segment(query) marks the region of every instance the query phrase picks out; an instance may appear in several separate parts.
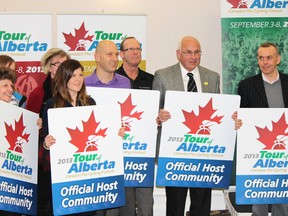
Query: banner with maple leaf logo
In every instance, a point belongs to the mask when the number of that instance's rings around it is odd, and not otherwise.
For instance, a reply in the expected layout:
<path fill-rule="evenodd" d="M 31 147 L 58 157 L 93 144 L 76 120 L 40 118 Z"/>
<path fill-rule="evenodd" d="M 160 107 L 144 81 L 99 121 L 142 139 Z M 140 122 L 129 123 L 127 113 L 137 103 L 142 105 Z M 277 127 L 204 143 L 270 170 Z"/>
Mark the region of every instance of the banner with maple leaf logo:
<path fill-rule="evenodd" d="M 236 178 L 236 204 L 283 204 L 287 203 L 288 195 L 287 189 L 288 185 L 288 128 L 288 113 L 287 109 L 277 108 L 241 108 L 238 113 L 239 118 L 243 120 L 243 125 L 239 130 L 237 138 L 237 155 Z"/>
<path fill-rule="evenodd" d="M 0 210 L 2 210 L 30 215 L 36 215 L 37 186 L 38 160 L 38 128 L 36 124 L 38 115 L 19 107 L 0 101 L 0 182 Z"/>
<path fill-rule="evenodd" d="M 239 109 L 240 101 L 240 96 L 234 95 L 213 94 L 171 91 L 167 91 L 165 97 L 165 104 L 164 109 L 170 112 L 172 118 L 162 124 L 162 130 L 159 155 L 156 182 L 157 186 L 191 187 L 220 188 L 228 188 L 231 174 L 236 135 L 234 123 L 231 117 L 233 113 Z"/>
<path fill-rule="evenodd" d="M 41 58 L 48 49 L 52 48 L 52 14 L 28 13 L 0 13 L 0 34 L 0 55 L 7 55 L 13 58 L 16 62 L 16 70 L 17 80 L 15 87 L 21 94 L 28 97 L 31 92 L 43 82 L 46 77 L 42 70 L 41 62 Z"/>
<path fill-rule="evenodd" d="M 98 104 L 95 106 L 90 106 L 48 109 L 49 134 L 55 136 L 56 142 L 50 149 L 52 181 L 53 209 L 55 215 L 62 215 L 104 209 L 119 207 L 125 205 L 124 182 L 122 140 L 118 133 L 121 126 L 120 115 L 120 109 L 116 107 L 108 106 Z"/>
<path fill-rule="evenodd" d="M 67 50 L 71 57 L 79 60 L 84 67 L 84 75 L 86 76 L 91 74 L 96 68 L 94 57 L 95 50 L 99 42 L 103 40 L 112 40 L 117 46 L 119 50 L 120 44 L 127 36 L 133 36 L 137 38 L 141 44 L 142 50 L 142 59 L 140 66 L 144 71 L 146 67 L 146 15 L 126 14 L 57 14 L 57 47 Z M 122 65 L 122 60 L 119 56 L 119 65 Z"/>
<path fill-rule="evenodd" d="M 157 129 L 156 118 L 158 114 L 159 104 L 159 99 L 160 95 L 159 91 L 151 90 L 123 89 L 109 88 L 87 87 L 87 91 L 95 100 L 97 104 L 104 104 L 120 108 L 121 112 L 120 114 L 122 126 L 125 126 L 125 135 L 122 142 L 123 146 L 124 162 L 124 172 L 125 186 L 130 187 L 153 187 L 154 183 L 154 173 L 155 161 L 156 145 Z"/>

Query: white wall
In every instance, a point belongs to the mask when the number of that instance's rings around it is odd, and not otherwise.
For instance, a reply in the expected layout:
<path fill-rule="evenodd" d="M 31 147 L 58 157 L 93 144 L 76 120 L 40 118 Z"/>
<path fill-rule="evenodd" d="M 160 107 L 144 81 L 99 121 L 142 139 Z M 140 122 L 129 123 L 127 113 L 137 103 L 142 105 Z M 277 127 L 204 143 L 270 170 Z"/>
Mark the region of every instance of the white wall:
<path fill-rule="evenodd" d="M 22 1 L 8 0 L 0 0 L 0 12 L 47 12 L 55 14 L 60 13 L 88 13 L 127 14 L 143 14 L 147 15 L 147 71 L 153 74 L 157 69 L 171 65 L 177 62 L 175 51 L 180 38 L 185 35 L 192 35 L 198 38 L 202 45 L 203 54 L 202 57 L 202 65 L 205 66 L 222 74 L 221 70 L 222 66 L 221 61 L 221 31 L 220 8 L 220 0 L 127 0 L 83 0 L 79 1 L 73 0 L 26 0 Z M 56 37 L 53 43 L 56 44 Z"/>

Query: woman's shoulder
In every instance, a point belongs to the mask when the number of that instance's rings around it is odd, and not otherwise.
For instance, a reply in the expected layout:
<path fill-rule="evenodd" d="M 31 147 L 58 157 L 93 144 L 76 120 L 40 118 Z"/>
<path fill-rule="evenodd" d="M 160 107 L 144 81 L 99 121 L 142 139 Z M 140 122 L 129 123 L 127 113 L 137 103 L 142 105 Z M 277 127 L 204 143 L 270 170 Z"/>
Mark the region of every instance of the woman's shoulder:
<path fill-rule="evenodd" d="M 49 108 L 54 107 L 55 100 L 52 96 L 52 98 L 50 98 L 45 102 L 45 106 Z"/>
<path fill-rule="evenodd" d="M 88 101 L 89 105 L 96 105 L 96 102 L 93 98 L 89 96 Z"/>
<path fill-rule="evenodd" d="M 44 95 L 44 90 L 42 85 L 41 85 L 32 90 L 32 91 L 29 95 L 26 102 L 26 108 L 31 111 L 38 113 L 39 113 L 41 108 L 42 102 Z"/>

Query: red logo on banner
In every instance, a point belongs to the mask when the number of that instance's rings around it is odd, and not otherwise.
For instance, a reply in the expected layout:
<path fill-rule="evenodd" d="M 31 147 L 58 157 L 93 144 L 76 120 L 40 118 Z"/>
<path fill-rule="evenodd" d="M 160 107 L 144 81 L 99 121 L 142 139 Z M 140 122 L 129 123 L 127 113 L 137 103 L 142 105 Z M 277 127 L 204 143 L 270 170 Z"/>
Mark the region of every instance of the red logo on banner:
<path fill-rule="evenodd" d="M 29 95 L 38 85 L 36 81 L 33 76 L 29 75 L 22 75 L 18 77 L 15 86 L 17 90 L 18 91 L 22 94 L 28 97 Z"/>
<path fill-rule="evenodd" d="M 248 3 L 247 5 L 248 0 L 228 0 L 226 1 L 232 5 L 232 8 L 248 8 Z"/>
<path fill-rule="evenodd" d="M 37 87 L 43 83 L 47 76 L 43 73 L 41 63 L 40 61 L 17 61 L 16 74 L 17 72 L 17 80 L 15 84 L 15 87 L 18 92 L 28 98 L 31 92 Z"/>
<path fill-rule="evenodd" d="M 182 123 L 190 129 L 189 134 L 202 134 L 209 135 L 211 131 L 210 127 L 216 124 L 220 124 L 223 117 L 224 116 L 218 116 L 214 113 L 218 110 L 213 109 L 212 101 L 212 97 L 207 104 L 203 107 L 199 106 L 199 113 L 197 116 L 192 109 L 191 113 L 184 110 L 182 110 L 185 119 L 186 120 Z"/>
<path fill-rule="evenodd" d="M 285 114 L 282 115 L 278 122 L 273 122 L 272 120 L 272 128 L 271 132 L 268 128 L 269 127 L 262 128 L 255 126 L 258 132 L 259 136 L 258 140 L 266 146 L 264 149 L 268 150 L 284 150 L 286 149 L 286 145 L 285 141 L 288 141 L 288 133 L 286 132 L 285 132 L 288 126 L 285 119 Z"/>
<path fill-rule="evenodd" d="M 86 43 L 88 42 L 92 42 L 93 35 L 87 35 L 88 31 L 85 28 L 84 22 L 83 22 L 79 29 L 74 29 L 75 32 L 75 36 L 71 33 L 68 34 L 64 33 L 63 34 L 66 41 L 64 43 L 70 47 L 69 51 L 86 51 Z"/>
<path fill-rule="evenodd" d="M 15 123 L 15 128 L 14 130 L 12 125 L 13 124 L 9 125 L 5 122 L 5 126 L 7 135 L 5 137 L 8 142 L 10 145 L 9 151 L 10 150 L 21 153 L 23 152 L 23 144 L 28 142 L 29 141 L 28 139 L 30 135 L 31 134 L 26 134 L 24 131 L 26 127 L 23 123 L 23 113 L 17 122 L 16 120 Z"/>
<path fill-rule="evenodd" d="M 121 116 L 122 126 L 125 127 L 125 131 L 131 131 L 131 123 L 141 119 L 141 114 L 142 116 L 143 112 L 137 112 L 137 110 L 134 111 L 134 110 L 136 106 L 132 104 L 132 100 L 131 93 L 123 103 L 117 102 L 120 104 L 121 112 Z"/>
<path fill-rule="evenodd" d="M 98 151 L 98 145 L 97 141 L 100 139 L 105 137 L 107 128 L 103 129 L 98 128 L 100 122 L 96 122 L 93 110 L 87 122 L 83 121 L 82 122 L 83 127 L 83 131 L 79 130 L 76 126 L 76 129 L 72 129 L 68 128 L 67 129 L 71 137 L 70 143 L 71 143 L 77 147 L 78 147 L 77 153 L 78 152 Z"/>

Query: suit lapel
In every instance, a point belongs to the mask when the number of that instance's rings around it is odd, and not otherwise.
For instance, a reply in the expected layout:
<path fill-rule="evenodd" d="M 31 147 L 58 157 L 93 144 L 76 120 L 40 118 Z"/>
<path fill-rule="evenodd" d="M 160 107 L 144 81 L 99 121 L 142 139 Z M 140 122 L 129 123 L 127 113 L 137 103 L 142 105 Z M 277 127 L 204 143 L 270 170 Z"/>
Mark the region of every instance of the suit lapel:
<path fill-rule="evenodd" d="M 256 76 L 255 77 L 255 91 L 258 91 L 260 95 L 262 98 L 262 99 L 265 103 L 268 108 L 268 103 L 265 90 L 262 75 L 262 73 L 260 73 Z M 252 90 L 253 92 L 253 89 Z"/>
<path fill-rule="evenodd" d="M 183 81 L 181 69 L 180 64 L 179 62 L 178 64 L 174 65 L 172 70 L 171 79 L 168 79 L 172 82 L 171 84 L 173 85 L 173 89 L 180 91 L 185 91 Z"/>
<path fill-rule="evenodd" d="M 282 74 L 283 73 L 279 73 L 280 78 L 281 82 L 281 84 L 283 99 L 285 108 L 288 108 L 288 78 L 287 76 Z"/>
<path fill-rule="evenodd" d="M 202 66 L 198 66 L 200 77 L 202 92 L 209 92 L 209 85 L 207 73 L 206 74 L 204 68 L 200 67 Z"/>

